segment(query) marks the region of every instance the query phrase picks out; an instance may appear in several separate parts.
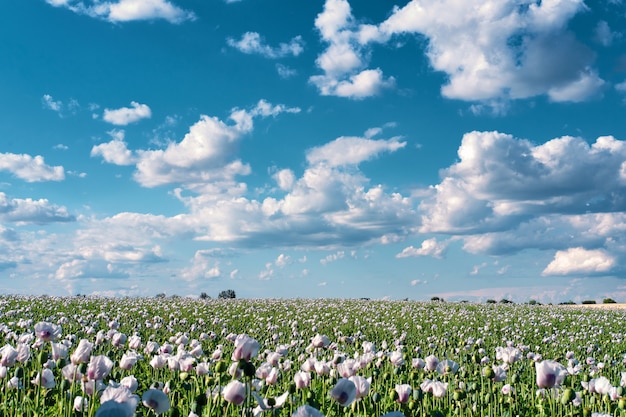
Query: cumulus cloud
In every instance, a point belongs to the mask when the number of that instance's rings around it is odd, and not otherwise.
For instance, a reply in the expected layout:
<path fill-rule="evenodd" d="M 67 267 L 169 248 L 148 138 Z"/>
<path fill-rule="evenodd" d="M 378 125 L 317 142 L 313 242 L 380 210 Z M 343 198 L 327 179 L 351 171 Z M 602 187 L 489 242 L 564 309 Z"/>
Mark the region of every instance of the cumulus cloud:
<path fill-rule="evenodd" d="M 307 154 L 307 160 L 311 165 L 324 163 L 332 167 L 347 165 L 357 165 L 374 157 L 383 152 L 393 152 L 406 146 L 406 142 L 401 142 L 396 138 L 388 140 L 375 140 L 357 137 L 341 137 L 329 143 L 322 146 L 311 149 Z"/>
<path fill-rule="evenodd" d="M 75 216 L 69 213 L 67 208 L 52 204 L 46 199 L 38 199 L 40 200 L 10 198 L 4 193 L 0 191 L 0 217 L 3 221 L 12 222 L 20 224 L 42 224 L 58 222 L 70 222 L 76 220 Z"/>
<path fill-rule="evenodd" d="M 626 208 L 626 184 L 623 169 L 626 158 L 626 143 L 610 136 L 600 137 L 591 146 L 582 139 L 568 136 L 554 139 L 539 145 L 498 132 L 472 132 L 465 134 L 458 152 L 459 161 L 444 171 L 442 181 L 431 188 L 432 195 L 421 202 L 423 232 L 443 232 L 462 233 L 487 232 L 511 228 L 523 221 L 542 214 L 559 213 L 581 214 L 586 212 L 619 211 Z"/>
<path fill-rule="evenodd" d="M 483 101 L 507 99 L 520 99 L 545 94 L 557 101 L 580 101 L 592 97 L 604 83 L 590 67 L 594 58 L 593 54 L 567 30 L 567 24 L 575 15 L 586 10 L 583 0 L 559 0 L 551 2 L 532 2 L 521 7 L 517 2 L 493 0 L 472 0 L 468 1 L 448 0 L 413 0 L 401 8 L 395 8 L 391 16 L 375 29 L 373 38 L 379 41 L 389 39 L 391 35 L 415 33 L 426 36 L 429 43 L 426 53 L 433 68 L 446 74 L 449 82 L 441 88 L 444 97 L 473 101 Z"/>
<path fill-rule="evenodd" d="M 177 183 L 192 188 L 200 184 L 222 190 L 227 188 L 236 189 L 237 185 L 233 183 L 234 176 L 250 174 L 250 167 L 235 156 L 238 144 L 242 137 L 253 130 L 253 118 L 258 117 L 275 117 L 282 113 L 298 113 L 301 109 L 280 104 L 274 105 L 262 99 L 252 108 L 247 110 L 236 108 L 232 110 L 229 117 L 230 123 L 225 122 L 216 117 L 202 115 L 199 121 L 190 127 L 189 131 L 180 142 L 171 142 L 163 149 L 130 151 L 121 136 L 114 137 L 113 141 L 93 146 L 91 156 L 101 156 L 108 162 L 120 165 L 136 164 L 135 180 L 144 186 L 149 187 Z"/>
<path fill-rule="evenodd" d="M 430 256 L 436 258 L 443 258 L 449 242 L 440 242 L 435 238 L 431 238 L 423 241 L 420 247 L 416 248 L 412 246 L 407 247 L 400 252 L 400 253 L 396 255 L 396 258 L 402 258 L 420 256 Z"/>
<path fill-rule="evenodd" d="M 402 7 L 393 7 L 387 19 L 377 24 L 361 22 L 353 15 L 348 0 L 327 0 L 315 23 L 322 39 L 328 46 L 315 62 L 323 73 L 309 78 L 322 94 L 354 98 L 363 98 L 380 93 L 383 89 L 393 87 L 395 83 L 394 77 L 384 77 L 381 68 L 367 69 L 374 44 L 389 44 L 400 36 L 413 35 L 427 39 L 426 55 L 433 69 L 446 75 L 447 81 L 440 91 L 444 97 L 483 103 L 497 111 L 505 110 L 507 101 L 544 95 L 557 102 L 578 102 L 588 100 L 598 95 L 605 84 L 593 66 L 596 55 L 566 28 L 574 16 L 587 10 L 583 0 L 558 0 L 550 2 L 520 2 L 493 0 L 412 0 Z M 606 23 L 601 22 L 596 29 L 596 36 L 603 44 L 610 43 L 612 34 Z"/>
<path fill-rule="evenodd" d="M 138 121 L 142 119 L 151 117 L 151 110 L 147 105 L 132 101 L 131 103 L 131 107 L 124 107 L 117 109 L 104 109 L 103 118 L 105 121 L 115 125 L 127 125 Z"/>
<path fill-rule="evenodd" d="M 29 182 L 54 181 L 62 181 L 65 177 L 64 168 L 61 166 L 50 166 L 46 164 L 43 157 L 39 155 L 33 157 L 27 154 L 0 153 L 0 170 L 10 172 L 16 177 Z"/>
<path fill-rule="evenodd" d="M 350 6 L 347 0 L 326 0 L 324 9 L 316 18 L 315 25 L 321 35 L 322 41 L 328 44 L 327 49 L 316 59 L 316 65 L 322 70 L 323 74 L 310 77 L 309 81 L 319 89 L 319 94 L 357 99 L 361 99 L 379 94 L 383 90 L 395 86 L 395 79 L 391 77 L 385 77 L 379 68 L 368 69 L 369 55 L 360 41 L 358 26 L 352 14 Z"/>
<path fill-rule="evenodd" d="M 180 274 L 180 278 L 187 281 L 193 281 L 199 279 L 214 279 L 220 277 L 222 273 L 219 266 L 219 262 L 215 260 L 213 250 L 197 250 L 195 253 L 190 266 L 183 269 Z"/>
<path fill-rule="evenodd" d="M 275 59 L 287 56 L 298 56 L 304 51 L 304 43 L 301 36 L 296 36 L 287 43 L 280 43 L 277 47 L 272 47 L 266 44 L 264 40 L 258 32 L 247 32 L 242 35 L 241 39 L 237 40 L 230 38 L 227 39 L 227 44 L 232 47 L 246 54 L 257 54 L 267 58 Z"/>
<path fill-rule="evenodd" d="M 101 2 L 97 0 L 46 0 L 47 3 L 56 7 L 63 7 L 68 9 L 75 13 L 105 20 L 116 23 L 140 20 L 153 20 L 162 19 L 177 24 L 189 20 L 195 20 L 195 15 L 193 12 L 184 10 L 167 0 L 121 0 L 106 2 Z"/>
<path fill-rule="evenodd" d="M 593 274 L 606 273 L 612 270 L 617 264 L 617 260 L 605 250 L 599 249 L 589 250 L 581 247 L 577 247 L 562 251 L 557 251 L 552 262 L 543 271 L 542 275 L 558 275 L 581 274 Z"/>

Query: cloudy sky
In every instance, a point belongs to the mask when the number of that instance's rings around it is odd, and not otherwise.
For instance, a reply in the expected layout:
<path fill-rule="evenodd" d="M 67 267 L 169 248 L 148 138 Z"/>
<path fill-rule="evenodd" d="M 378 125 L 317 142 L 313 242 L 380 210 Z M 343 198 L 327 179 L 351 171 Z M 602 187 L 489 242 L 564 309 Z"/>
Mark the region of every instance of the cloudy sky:
<path fill-rule="evenodd" d="M 0 273 L 0 293 L 67 295 L 152 296 L 158 293 L 196 296 L 233 288 L 239 297 L 359 297 L 426 300 L 436 296 L 450 300 L 579 301 L 609 297 L 626 302 L 626 17 L 623 0 L 407 0 L 389 1 L 337 0 L 295 2 L 291 0 L 30 0 L 0 4 Z"/>

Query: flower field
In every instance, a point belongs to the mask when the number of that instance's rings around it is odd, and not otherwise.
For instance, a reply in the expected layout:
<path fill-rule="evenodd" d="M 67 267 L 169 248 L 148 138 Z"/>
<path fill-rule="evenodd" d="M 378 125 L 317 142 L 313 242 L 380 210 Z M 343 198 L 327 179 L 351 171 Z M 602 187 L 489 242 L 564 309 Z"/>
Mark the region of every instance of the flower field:
<path fill-rule="evenodd" d="M 0 417 L 17 416 L 260 416 L 566 416 L 626 416 L 626 310 L 569 308 L 556 306 L 395 301 L 343 300 L 274 300 L 124 299 L 77 297 L 65 298 L 0 296 L 0 328 L 3 339 L 0 350 Z"/>

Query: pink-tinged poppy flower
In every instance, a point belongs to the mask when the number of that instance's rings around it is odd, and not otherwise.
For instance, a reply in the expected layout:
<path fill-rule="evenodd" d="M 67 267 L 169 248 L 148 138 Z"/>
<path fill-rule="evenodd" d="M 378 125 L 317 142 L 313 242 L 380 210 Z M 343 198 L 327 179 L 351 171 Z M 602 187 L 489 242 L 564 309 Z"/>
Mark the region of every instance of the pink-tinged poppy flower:
<path fill-rule="evenodd" d="M 49 389 L 54 388 L 56 385 L 53 372 L 49 369 L 45 368 L 41 372 L 37 373 L 36 377 L 31 381 L 33 384 L 38 385 L 44 388 Z"/>
<path fill-rule="evenodd" d="M 311 382 L 311 374 L 308 372 L 303 371 L 299 371 L 295 373 L 294 377 L 294 381 L 297 389 L 301 389 L 309 386 Z"/>
<path fill-rule="evenodd" d="M 315 348 L 322 348 L 326 347 L 330 344 L 330 340 L 327 335 L 323 335 L 317 334 L 317 335 L 313 337 L 311 341 L 311 345 Z"/>
<path fill-rule="evenodd" d="M 371 378 L 365 378 L 359 375 L 355 375 L 349 378 L 355 385 L 356 389 L 356 398 L 357 400 L 365 397 L 369 395 L 371 383 Z"/>
<path fill-rule="evenodd" d="M 235 348 L 232 354 L 232 361 L 238 361 L 242 359 L 248 361 L 253 357 L 257 355 L 260 348 L 259 342 L 253 338 L 245 334 L 241 334 L 236 337 L 234 344 Z"/>
<path fill-rule="evenodd" d="M 87 370 L 87 376 L 89 380 L 103 380 L 111 371 L 113 366 L 113 362 L 107 356 L 103 355 L 97 355 L 99 356 L 92 357 L 88 365 Z"/>
<path fill-rule="evenodd" d="M 223 388 L 222 394 L 223 398 L 228 402 L 237 405 L 241 405 L 244 401 L 246 397 L 246 388 L 244 384 L 237 380 L 233 380 Z"/>
<path fill-rule="evenodd" d="M 167 363 L 167 357 L 163 355 L 156 355 L 150 360 L 149 364 L 155 369 L 160 369 L 164 368 Z"/>
<path fill-rule="evenodd" d="M 402 351 L 397 351 L 397 350 L 392 352 L 389 356 L 390 361 L 394 366 L 398 367 L 403 366 L 405 362 Z"/>
<path fill-rule="evenodd" d="M 424 369 L 426 364 L 424 360 L 420 358 L 413 358 L 412 361 L 412 367 L 418 369 Z"/>
<path fill-rule="evenodd" d="M 123 385 L 115 386 L 108 385 L 104 390 L 101 395 L 100 400 L 101 404 L 110 401 L 115 401 L 119 403 L 126 403 L 134 409 L 136 409 L 139 401 L 139 397 L 131 392 L 129 388 Z"/>
<path fill-rule="evenodd" d="M 395 389 L 395 390 L 398 395 L 397 402 L 403 404 L 407 403 L 410 397 L 412 391 L 412 387 L 408 384 L 396 384 Z"/>
<path fill-rule="evenodd" d="M 335 385 L 329 393 L 331 397 L 341 405 L 345 407 L 349 406 L 355 401 L 357 392 L 355 384 L 351 380 L 344 378 L 340 378 Z"/>
<path fill-rule="evenodd" d="M 149 389 L 145 391 L 142 397 L 142 401 L 145 406 L 153 410 L 157 414 L 161 414 L 169 410 L 171 405 L 168 396 L 162 391 L 155 389 Z"/>
<path fill-rule="evenodd" d="M 455 374 L 458 370 L 460 366 L 458 363 L 452 360 L 446 359 L 447 360 L 440 361 L 437 366 L 436 369 L 437 372 L 442 375 Z"/>
<path fill-rule="evenodd" d="M 267 385 L 272 385 L 276 384 L 279 374 L 279 369 L 275 367 L 272 367 L 269 372 L 267 376 L 265 377 L 265 381 Z"/>
<path fill-rule="evenodd" d="M 74 399 L 73 406 L 74 411 L 81 412 L 83 412 L 88 411 L 88 399 L 84 397 L 80 396 L 76 396 Z"/>
<path fill-rule="evenodd" d="M 61 326 L 56 325 L 52 323 L 46 322 L 40 322 L 35 325 L 35 336 L 40 340 L 46 342 L 51 341 L 55 341 L 61 336 L 62 330 Z"/>
<path fill-rule="evenodd" d="M 57 360 L 66 358 L 68 354 L 68 348 L 65 344 L 52 342 L 51 344 L 52 354 L 52 359 L 56 361 Z"/>
<path fill-rule="evenodd" d="M 14 366 L 17 360 L 18 355 L 18 351 L 8 344 L 7 344 L 1 348 L 0 351 L 1 356 L 0 363 L 1 366 L 9 367 Z"/>
<path fill-rule="evenodd" d="M 439 398 L 444 396 L 447 393 L 448 383 L 444 383 L 440 381 L 434 381 L 429 379 L 425 379 L 420 386 L 422 391 L 430 393 L 435 397 Z"/>
<path fill-rule="evenodd" d="M 434 355 L 430 355 L 425 358 L 425 366 L 424 368 L 428 371 L 435 371 L 439 363 L 439 359 L 435 356 Z"/>
<path fill-rule="evenodd" d="M 17 353 L 18 351 L 17 358 L 16 358 L 18 362 L 23 363 L 27 362 L 30 359 L 31 355 L 31 351 L 30 346 L 24 343 L 18 343 L 17 346 Z"/>
<path fill-rule="evenodd" d="M 129 348 L 133 350 L 137 350 L 141 348 L 141 337 L 138 335 L 133 335 L 128 339 Z"/>
<path fill-rule="evenodd" d="M 196 364 L 195 370 L 197 375 L 207 375 L 209 371 L 209 366 L 207 362 L 200 362 Z"/>
<path fill-rule="evenodd" d="M 126 370 L 130 370 L 137 362 L 140 358 L 140 356 L 134 352 L 130 351 L 128 352 L 123 354 L 119 365 L 120 368 Z"/>
<path fill-rule="evenodd" d="M 134 416 L 135 412 L 135 408 L 133 408 L 131 404 L 127 403 L 122 403 L 115 401 L 110 400 L 103 403 L 99 407 L 96 412 L 95 417 L 130 417 Z"/>
<path fill-rule="evenodd" d="M 132 375 L 125 377 L 121 379 L 120 384 L 121 386 L 125 386 L 126 387 L 133 393 L 137 390 L 138 386 L 138 380 Z"/>
<path fill-rule="evenodd" d="M 324 416 L 320 411 L 313 407 L 309 405 L 302 405 L 290 416 L 293 417 L 324 417 Z"/>
<path fill-rule="evenodd" d="M 81 339 L 78 345 L 74 351 L 70 356 L 70 359 L 73 364 L 87 363 L 90 359 L 91 352 L 93 348 L 93 344 L 86 339 Z"/>
<path fill-rule="evenodd" d="M 564 366 L 557 362 L 552 360 L 544 360 L 540 362 L 535 362 L 536 372 L 536 383 L 541 388 L 552 388 L 562 385 L 567 374 L 567 370 Z"/>
<path fill-rule="evenodd" d="M 75 364 L 71 363 L 62 368 L 61 372 L 63 376 L 63 378 L 71 382 L 74 382 L 79 381 L 82 379 L 83 375 L 78 368 L 79 367 Z"/>

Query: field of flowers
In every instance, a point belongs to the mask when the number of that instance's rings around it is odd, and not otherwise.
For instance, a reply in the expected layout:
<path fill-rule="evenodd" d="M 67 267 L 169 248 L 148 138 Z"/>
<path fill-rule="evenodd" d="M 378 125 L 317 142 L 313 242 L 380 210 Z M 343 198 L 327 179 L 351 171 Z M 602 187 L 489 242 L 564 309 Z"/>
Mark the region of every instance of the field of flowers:
<path fill-rule="evenodd" d="M 374 416 L 626 416 L 626 310 L 568 308 L 555 306 L 395 301 L 337 300 L 277 300 L 123 299 L 76 297 L 69 298 L 0 296 L 0 329 L 3 339 L 0 351 L 0 417 L 17 416 L 234 416 Z"/>

